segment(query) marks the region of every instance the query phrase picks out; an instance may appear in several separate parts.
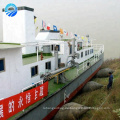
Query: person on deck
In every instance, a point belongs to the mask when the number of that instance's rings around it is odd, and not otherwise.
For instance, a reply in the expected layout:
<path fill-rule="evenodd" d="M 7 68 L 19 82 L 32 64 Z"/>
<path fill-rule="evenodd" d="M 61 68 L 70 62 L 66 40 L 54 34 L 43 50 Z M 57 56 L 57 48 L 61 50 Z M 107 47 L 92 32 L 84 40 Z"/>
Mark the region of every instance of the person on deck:
<path fill-rule="evenodd" d="M 108 89 L 112 88 L 113 78 L 113 76 L 111 72 L 109 72 L 109 82 L 107 86 L 107 90 L 110 90 Z"/>

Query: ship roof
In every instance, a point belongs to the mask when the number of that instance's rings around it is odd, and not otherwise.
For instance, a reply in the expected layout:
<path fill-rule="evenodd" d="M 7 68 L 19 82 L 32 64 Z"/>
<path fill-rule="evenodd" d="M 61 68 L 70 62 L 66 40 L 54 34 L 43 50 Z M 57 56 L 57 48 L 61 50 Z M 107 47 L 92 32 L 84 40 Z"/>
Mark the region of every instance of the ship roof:
<path fill-rule="evenodd" d="M 59 31 L 49 30 L 40 30 L 40 32 L 47 32 L 58 33 L 61 31 L 57 30 Z"/>
<path fill-rule="evenodd" d="M 0 43 L 0 50 L 8 49 L 19 48 L 24 47 L 24 46 L 19 44 L 13 43 Z"/>

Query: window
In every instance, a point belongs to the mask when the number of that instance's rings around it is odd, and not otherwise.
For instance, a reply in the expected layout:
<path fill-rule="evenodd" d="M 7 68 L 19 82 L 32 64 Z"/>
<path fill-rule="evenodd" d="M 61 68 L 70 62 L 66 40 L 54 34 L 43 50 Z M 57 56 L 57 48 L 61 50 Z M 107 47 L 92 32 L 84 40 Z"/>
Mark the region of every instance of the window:
<path fill-rule="evenodd" d="M 89 54 L 89 49 L 88 51 L 88 56 Z"/>
<path fill-rule="evenodd" d="M 53 50 L 54 46 L 55 45 L 51 45 L 51 51 L 55 50 L 54 49 Z"/>
<path fill-rule="evenodd" d="M 70 45 L 69 50 L 69 54 L 72 54 L 72 45 Z"/>
<path fill-rule="evenodd" d="M 87 51 L 85 51 L 85 56 L 87 56 Z"/>
<path fill-rule="evenodd" d="M 61 59 L 62 58 L 58 58 L 58 67 L 60 67 Z"/>
<path fill-rule="evenodd" d="M 31 77 L 33 77 L 37 75 L 38 73 L 38 66 L 35 66 L 31 68 Z"/>
<path fill-rule="evenodd" d="M 77 51 L 80 51 L 82 48 L 82 42 L 78 42 L 77 45 Z"/>
<path fill-rule="evenodd" d="M 0 59 L 0 72 L 6 71 L 5 70 L 5 59 Z"/>
<path fill-rule="evenodd" d="M 81 59 L 83 56 L 83 52 L 81 52 Z"/>
<path fill-rule="evenodd" d="M 92 49 L 90 49 L 90 54 L 92 54 Z"/>
<path fill-rule="evenodd" d="M 61 62 L 61 58 L 58 58 L 58 64 L 62 63 Z"/>
<path fill-rule="evenodd" d="M 51 70 L 51 62 L 46 62 L 46 64 L 45 68 L 49 70 Z"/>
<path fill-rule="evenodd" d="M 91 55 L 93 53 L 93 49 L 91 49 L 90 51 Z"/>
<path fill-rule="evenodd" d="M 93 50 L 92 48 L 92 52 L 93 54 Z"/>
<path fill-rule="evenodd" d="M 60 45 L 55 45 L 58 47 L 58 51 L 60 51 Z"/>

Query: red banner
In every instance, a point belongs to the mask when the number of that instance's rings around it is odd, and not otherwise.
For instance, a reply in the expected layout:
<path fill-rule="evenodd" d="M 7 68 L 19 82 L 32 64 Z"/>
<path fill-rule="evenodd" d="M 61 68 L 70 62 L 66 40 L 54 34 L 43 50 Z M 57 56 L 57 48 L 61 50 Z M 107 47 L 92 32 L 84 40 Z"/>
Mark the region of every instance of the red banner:
<path fill-rule="evenodd" d="M 48 95 L 48 82 L 45 82 L 45 83 L 33 89 L 21 93 L 10 97 L 0 101 L 0 120 L 5 120 L 11 117 L 19 112 L 23 110 L 29 106 L 43 98 Z"/>

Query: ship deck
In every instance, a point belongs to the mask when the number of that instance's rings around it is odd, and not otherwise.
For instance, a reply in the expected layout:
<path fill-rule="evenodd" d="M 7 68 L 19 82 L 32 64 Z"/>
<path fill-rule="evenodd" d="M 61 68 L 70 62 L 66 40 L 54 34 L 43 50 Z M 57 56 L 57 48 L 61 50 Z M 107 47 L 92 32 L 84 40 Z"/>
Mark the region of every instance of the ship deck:
<path fill-rule="evenodd" d="M 29 57 L 23 58 L 23 65 L 25 65 L 37 62 L 37 56 L 33 56 Z M 43 60 L 48 59 L 54 57 L 52 56 L 43 56 Z M 41 55 L 38 56 L 38 61 L 41 61 Z"/>
<path fill-rule="evenodd" d="M 69 83 L 81 74 L 92 65 L 97 61 L 94 61 L 94 57 L 93 57 L 90 59 L 88 60 L 92 62 L 90 62 L 90 66 L 88 66 L 88 68 L 86 64 L 85 69 L 81 69 L 83 68 L 83 64 L 82 62 L 79 66 L 79 70 L 80 69 L 78 73 L 77 74 L 77 69 L 78 68 L 74 67 L 69 70 L 65 72 L 65 76 L 67 80 L 66 83 L 58 83 L 60 84 L 54 83 L 54 78 L 49 81 L 49 86 L 48 91 L 49 89 L 49 94 L 47 95 L 50 95 L 54 93 L 58 90 L 65 86 L 65 85 Z M 84 64 L 85 66 L 85 62 L 86 63 L 89 61 L 85 61 Z"/>
<path fill-rule="evenodd" d="M 77 70 L 74 66 L 74 68 L 72 68 L 69 70 L 65 72 L 65 76 L 67 79 L 66 83 L 58 83 L 60 84 L 54 83 L 54 78 L 49 81 L 49 88 L 48 86 L 49 95 L 48 93 L 49 96 L 54 93 L 58 90 L 60 89 L 69 83 L 76 77 L 79 76 L 77 74 Z"/>
<path fill-rule="evenodd" d="M 27 111 L 34 107 L 35 106 L 39 103 L 40 103 L 47 98 L 53 94 L 58 91 L 62 88 L 68 84 L 83 73 L 85 71 L 99 60 L 99 57 L 95 57 L 95 53 L 96 54 L 99 52 L 96 50 L 94 50 L 94 56 L 86 61 L 84 61 L 84 63 L 79 64 L 79 72 L 76 67 L 72 68 L 65 72 L 65 76 L 67 79 L 68 80 L 64 83 L 58 83 L 60 84 L 54 83 L 54 78 L 49 81 L 48 86 L 48 96 L 35 103 L 27 108 L 23 111 L 22 111 L 10 118 L 7 120 L 12 120 L 19 116 L 25 111 Z M 23 65 L 31 64 L 32 63 L 37 62 L 37 56 L 30 56 L 32 57 L 23 58 Z M 44 56 L 43 60 L 54 57 L 52 56 Z M 38 59 L 39 57 L 38 61 L 42 61 L 40 60 L 41 56 L 39 55 Z M 89 61 L 90 63 L 90 64 L 88 67 L 87 64 Z"/>
<path fill-rule="evenodd" d="M 37 62 L 37 55 L 33 55 L 35 56 L 30 56 L 23 58 L 25 57 L 22 58 L 23 64 L 24 65 L 25 65 Z M 48 59 L 53 57 L 55 56 L 49 55 L 50 56 L 44 55 L 43 55 L 43 60 Z M 41 61 L 41 55 L 38 55 L 38 61 Z M 94 50 L 94 54 L 95 54 L 99 51 L 96 50 Z M 83 49 L 90 48 L 88 47 L 83 47 Z M 40 50 L 39 52 L 41 52 Z"/>
<path fill-rule="evenodd" d="M 82 62 L 79 66 L 79 70 L 81 67 L 81 69 L 77 74 L 77 69 L 78 68 L 74 67 L 69 70 L 65 72 L 65 76 L 67 79 L 66 83 L 59 83 L 61 84 L 54 83 L 54 78 L 49 81 L 48 88 L 48 96 L 47 97 L 51 96 L 53 94 L 69 83 L 73 80 L 78 76 L 84 72 L 84 71 L 90 67 L 91 66 L 87 66 L 87 64 L 83 70 L 82 67 L 83 69 L 83 64 Z M 84 66 L 88 61 L 91 61 L 91 64 L 89 65 L 93 65 L 98 59 L 97 58 L 94 62 L 94 57 L 92 57 L 92 58 L 84 62 Z M 44 98 L 32 105 L 25 109 L 24 111 L 26 111 L 33 107 L 34 106 L 39 102 L 42 102 L 45 98 L 46 100 L 46 97 Z M 8 120 L 12 120 L 16 118 L 15 117 L 19 116 L 23 111 L 21 111 L 21 112 L 8 119 Z M 34 57 L 30 57 L 33 59 L 37 58 L 36 57 L 35 55 Z M 26 58 L 28 59 L 23 59 L 27 61 L 27 60 L 31 58 Z M 49 59 L 50 57 L 51 56 L 48 57 Z M 31 61 L 27 62 L 30 63 L 30 62 Z M 45 58 L 47 59 L 47 57 Z"/>

